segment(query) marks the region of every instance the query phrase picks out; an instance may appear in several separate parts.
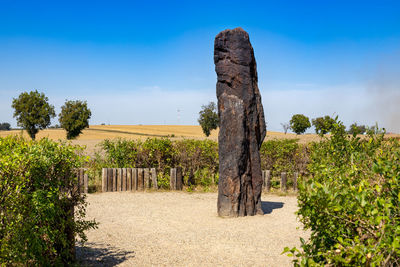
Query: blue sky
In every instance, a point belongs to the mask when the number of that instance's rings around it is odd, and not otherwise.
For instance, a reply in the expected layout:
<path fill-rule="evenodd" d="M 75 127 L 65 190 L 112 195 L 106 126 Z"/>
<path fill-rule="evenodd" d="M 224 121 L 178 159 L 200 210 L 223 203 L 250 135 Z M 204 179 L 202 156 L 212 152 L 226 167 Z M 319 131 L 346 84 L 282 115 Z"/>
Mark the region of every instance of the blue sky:
<path fill-rule="evenodd" d="M 216 34 L 224 29 L 241 27 L 249 33 L 257 61 L 260 88 L 264 106 L 268 130 L 282 130 L 280 123 L 287 122 L 293 114 L 302 113 L 312 118 L 328 114 L 336 114 L 348 125 L 353 122 L 371 125 L 376 122 L 392 131 L 400 132 L 400 121 L 397 117 L 400 111 L 400 1 L 174 1 L 32 1 L 0 0 L 0 122 L 6 121 L 16 126 L 10 102 L 22 92 L 36 89 L 45 93 L 58 112 L 64 101 L 78 99 L 87 100 L 92 112 L 91 124 L 196 124 L 201 105 L 216 100 L 215 91 L 216 76 L 213 61 L 213 42 Z"/>

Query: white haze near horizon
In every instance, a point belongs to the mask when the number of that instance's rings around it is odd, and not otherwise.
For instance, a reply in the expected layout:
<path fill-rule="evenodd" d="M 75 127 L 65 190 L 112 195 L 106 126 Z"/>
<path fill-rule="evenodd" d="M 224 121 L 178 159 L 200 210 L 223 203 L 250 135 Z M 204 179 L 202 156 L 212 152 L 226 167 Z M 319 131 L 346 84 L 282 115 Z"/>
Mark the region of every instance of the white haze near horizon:
<path fill-rule="evenodd" d="M 289 121 L 293 114 L 301 113 L 311 118 L 327 115 L 336 116 L 347 126 L 354 122 L 371 126 L 378 122 L 379 127 L 384 127 L 390 132 L 400 133 L 400 120 L 398 116 L 400 109 L 398 104 L 400 100 L 400 91 L 396 79 L 383 79 L 361 85 L 346 85 L 330 87 L 326 87 L 309 84 L 297 85 L 297 89 L 288 90 L 284 89 L 278 90 L 271 89 L 259 84 L 267 125 L 267 130 L 274 131 L 283 131 L 281 124 Z M 99 92 L 95 94 L 83 94 L 76 97 L 76 99 L 87 100 L 88 105 L 92 112 L 91 125 L 95 125 L 103 123 L 114 125 L 197 125 L 198 113 L 202 106 L 210 101 L 216 101 L 215 88 L 200 90 L 184 90 L 176 91 L 166 90 L 158 86 L 151 86 L 129 92 Z M 11 105 L 12 99 L 18 96 L 22 92 L 12 91 L 2 91 L 0 95 L 0 122 L 10 122 L 12 126 L 16 128 L 16 122 L 12 115 Z M 62 95 L 44 91 L 50 103 L 55 105 L 57 115 L 65 99 L 72 99 Z M 57 118 L 52 121 L 53 125 L 58 123 Z M 312 128 L 307 132 L 313 132 Z"/>

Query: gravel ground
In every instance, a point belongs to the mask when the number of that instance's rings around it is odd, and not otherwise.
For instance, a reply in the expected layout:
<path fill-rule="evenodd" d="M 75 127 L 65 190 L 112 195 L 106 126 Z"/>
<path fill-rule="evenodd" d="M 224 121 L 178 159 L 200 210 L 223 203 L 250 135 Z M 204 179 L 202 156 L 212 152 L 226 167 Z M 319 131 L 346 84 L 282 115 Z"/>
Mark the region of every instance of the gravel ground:
<path fill-rule="evenodd" d="M 297 208 L 297 199 L 291 196 L 262 195 L 264 215 L 250 217 L 230 218 L 219 218 L 216 211 L 217 193 L 154 192 L 131 193 L 127 192 L 110 192 L 88 195 L 89 206 L 87 212 L 87 217 L 96 219 L 99 223 L 99 229 L 88 231 L 88 242 L 85 247 L 77 247 L 77 257 L 84 265 L 93 266 L 244 266 L 291 266 L 291 259 L 285 255 L 280 255 L 284 247 L 299 246 L 299 236 L 308 236 L 301 228 L 294 214 Z"/>

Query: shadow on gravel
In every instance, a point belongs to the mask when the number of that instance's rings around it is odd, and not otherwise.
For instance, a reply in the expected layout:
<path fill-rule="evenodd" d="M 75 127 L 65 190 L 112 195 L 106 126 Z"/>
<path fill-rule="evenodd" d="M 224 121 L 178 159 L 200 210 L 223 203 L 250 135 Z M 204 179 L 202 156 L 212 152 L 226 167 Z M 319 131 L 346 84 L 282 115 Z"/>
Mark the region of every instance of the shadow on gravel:
<path fill-rule="evenodd" d="M 109 247 L 111 246 L 106 247 L 102 244 L 91 243 L 87 242 L 84 247 L 80 246 L 76 246 L 76 257 L 79 264 L 83 266 L 115 266 L 125 261 L 129 258 L 135 257 L 134 251 L 126 251 L 113 247 Z"/>
<path fill-rule="evenodd" d="M 261 203 L 262 209 L 265 215 L 266 214 L 270 214 L 275 209 L 283 208 L 284 204 L 283 202 L 278 202 L 262 201 Z"/>

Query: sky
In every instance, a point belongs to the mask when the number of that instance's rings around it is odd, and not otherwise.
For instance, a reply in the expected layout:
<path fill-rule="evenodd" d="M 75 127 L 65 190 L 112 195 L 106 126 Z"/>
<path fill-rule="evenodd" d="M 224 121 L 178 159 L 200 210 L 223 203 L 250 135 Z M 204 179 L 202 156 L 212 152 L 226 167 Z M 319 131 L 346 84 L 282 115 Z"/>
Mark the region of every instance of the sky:
<path fill-rule="evenodd" d="M 16 123 L 11 106 L 12 100 L 25 91 L 37 90 L 45 94 L 58 113 L 65 100 L 86 100 L 92 112 L 91 124 L 139 124 L 196 125 L 201 106 L 217 99 L 215 90 L 216 80 L 213 59 L 213 45 L 215 36 L 222 30 L 241 27 L 248 32 L 254 49 L 258 71 L 259 83 L 268 131 L 283 131 L 281 124 L 288 122 L 293 114 L 303 114 L 311 118 L 327 115 L 336 116 L 348 126 L 354 122 L 383 127 L 392 132 L 400 132 L 400 1 L 333 1 L 126 1 L 34 1 L 0 0 L 0 122 L 9 122 L 15 128 Z"/>

